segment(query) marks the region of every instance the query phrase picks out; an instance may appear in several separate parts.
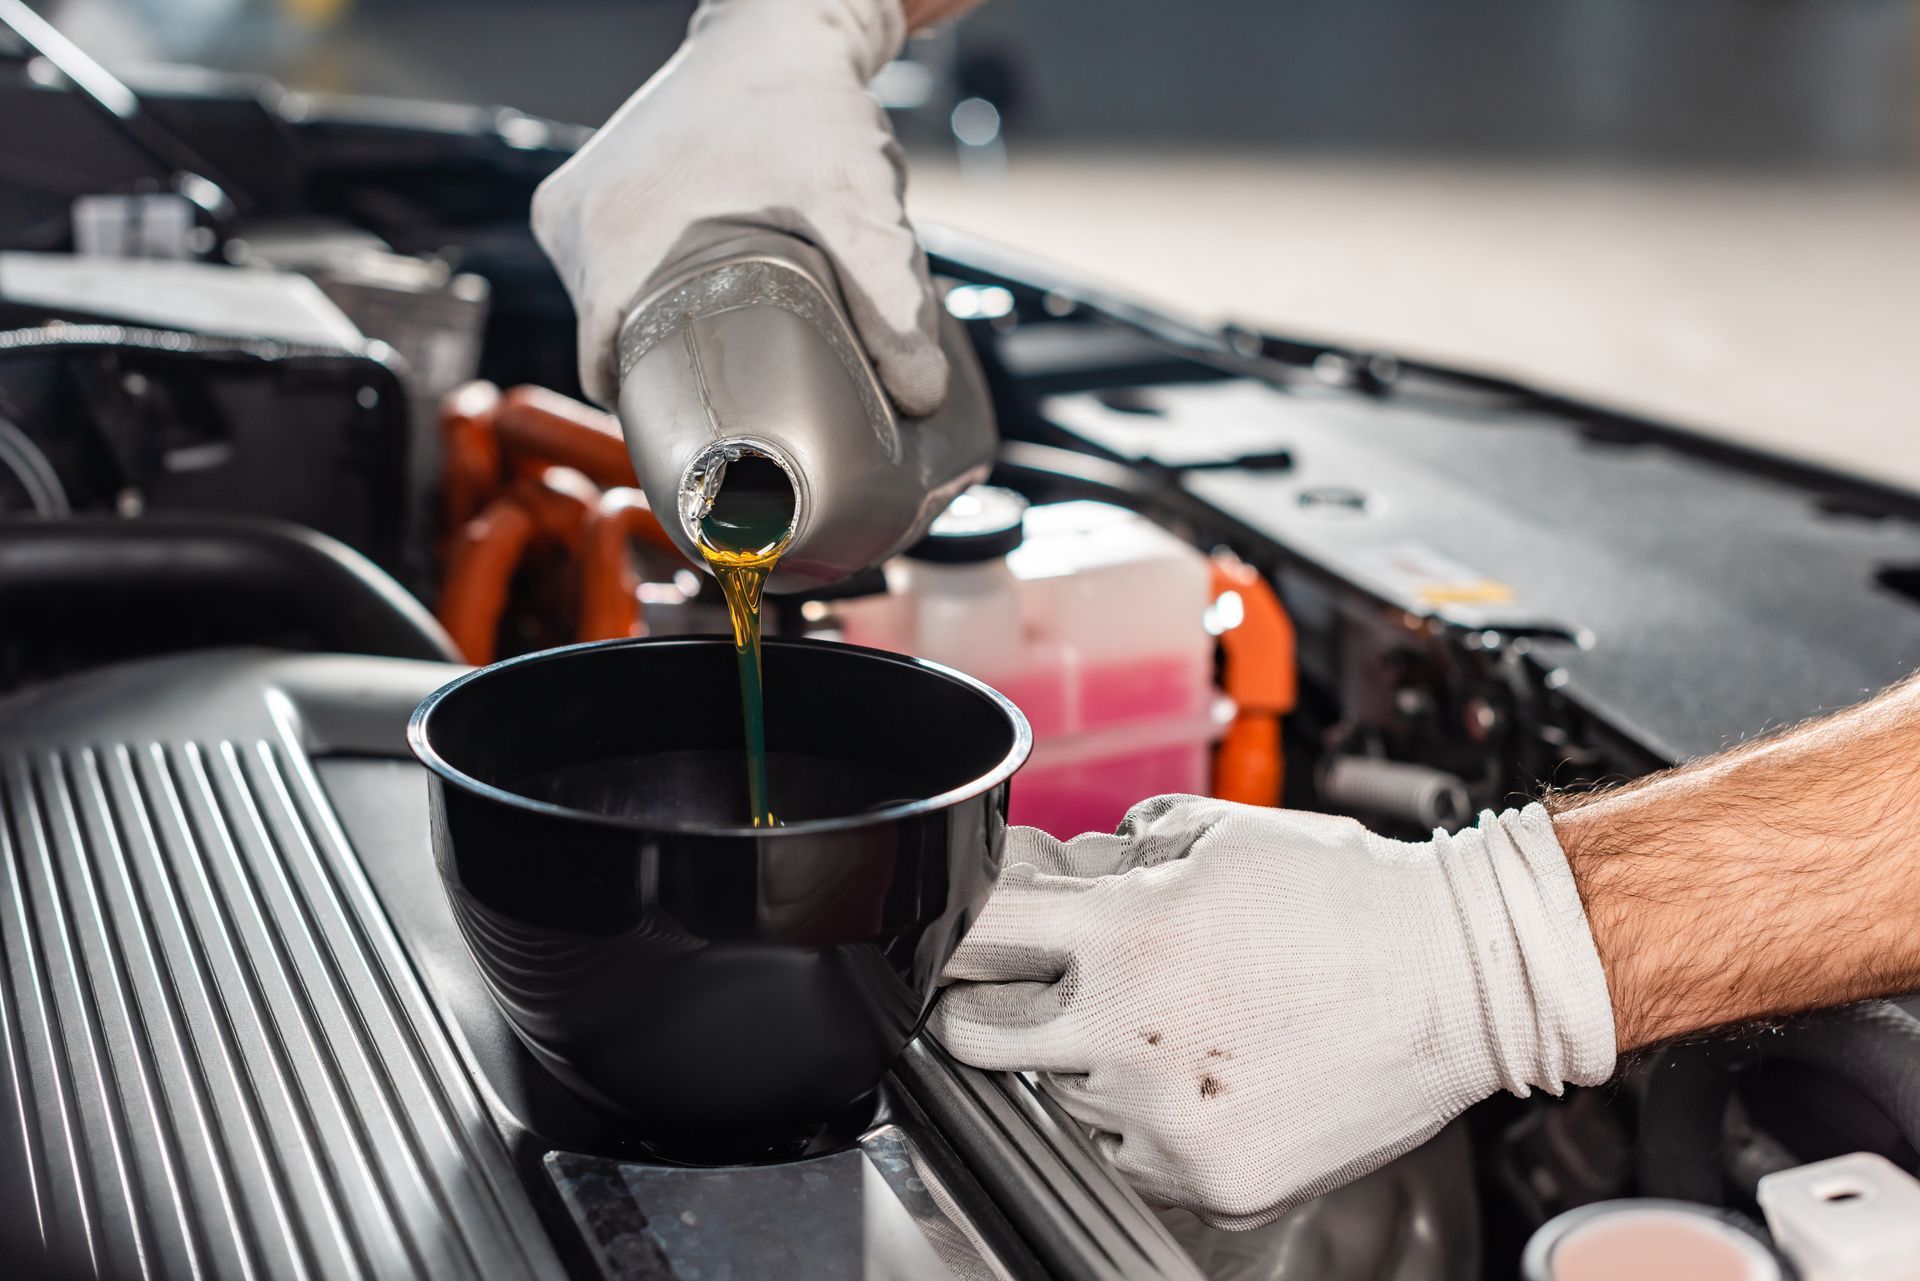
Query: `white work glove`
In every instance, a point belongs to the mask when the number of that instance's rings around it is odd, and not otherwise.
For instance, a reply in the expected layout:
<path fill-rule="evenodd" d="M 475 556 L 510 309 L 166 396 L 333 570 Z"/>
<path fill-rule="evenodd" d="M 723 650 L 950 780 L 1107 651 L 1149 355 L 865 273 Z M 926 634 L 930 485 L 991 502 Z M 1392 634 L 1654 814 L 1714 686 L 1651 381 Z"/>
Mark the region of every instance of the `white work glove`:
<path fill-rule="evenodd" d="M 1167 796 L 1135 806 L 1115 836 L 1089 835 L 1064 843 L 1031 829 L 1014 829 L 995 894 L 945 970 L 954 982 L 939 1000 L 930 1026 L 953 1055 L 983 1068 L 1045 1072 L 1065 1110 L 1094 1130 L 1100 1148 L 1149 1201 L 1191 1209 L 1217 1227 L 1255 1227 L 1414 1148 L 1467 1106 L 1503 1088 L 1518 1093 L 1605 1081 L 1615 1060 L 1609 992 L 1575 884 L 1544 809 L 1483 813 L 1477 828 L 1415 844 L 1378 837 L 1351 819 Z"/>
<path fill-rule="evenodd" d="M 866 82 L 900 50 L 905 34 L 900 0 L 703 0 L 677 53 L 534 195 L 532 220 L 535 236 L 560 273 L 577 311 L 582 385 L 593 399 L 610 406 L 618 398 L 614 351 L 620 323 L 662 273 L 701 249 L 755 230 L 794 234 L 823 251 L 832 263 L 857 331 L 892 399 L 910 417 L 931 413 L 945 399 L 948 369 L 936 338 L 936 307 L 925 260 L 903 211 L 904 171 L 899 145 Z"/>

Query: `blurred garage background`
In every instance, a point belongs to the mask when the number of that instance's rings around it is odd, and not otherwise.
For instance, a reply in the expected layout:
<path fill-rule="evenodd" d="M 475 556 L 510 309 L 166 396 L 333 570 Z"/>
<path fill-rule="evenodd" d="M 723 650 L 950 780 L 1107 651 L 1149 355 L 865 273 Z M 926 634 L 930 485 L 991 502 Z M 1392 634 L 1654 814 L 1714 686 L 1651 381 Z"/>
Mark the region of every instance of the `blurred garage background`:
<path fill-rule="evenodd" d="M 1404 351 L 1509 375 L 1861 472 L 1920 487 L 1920 400 L 1909 386 L 1920 338 L 1920 15 L 1916 0 L 1282 0 L 994 0 L 954 28 L 916 42 L 879 83 L 914 154 L 910 202 L 920 217 L 1001 241 L 1195 316 Z M 693 5 L 682 0 L 64 0 L 37 6 L 110 66 L 175 61 L 268 72 L 293 88 L 506 104 L 566 121 L 598 123 L 672 51 Z"/>

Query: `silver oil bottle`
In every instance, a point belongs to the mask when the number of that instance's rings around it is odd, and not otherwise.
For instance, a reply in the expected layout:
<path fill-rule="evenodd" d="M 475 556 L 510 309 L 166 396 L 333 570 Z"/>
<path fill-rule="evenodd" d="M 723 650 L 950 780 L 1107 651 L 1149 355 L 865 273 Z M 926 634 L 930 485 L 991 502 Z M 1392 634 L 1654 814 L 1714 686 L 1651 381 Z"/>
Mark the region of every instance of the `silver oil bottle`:
<path fill-rule="evenodd" d="M 778 466 L 794 491 L 791 536 L 767 590 L 782 593 L 822 588 L 883 561 L 914 543 L 954 497 L 989 473 L 996 441 L 990 398 L 964 329 L 941 309 L 942 345 L 952 370 L 943 408 L 925 419 L 903 419 L 889 400 L 846 315 L 830 266 L 818 251 L 793 237 L 762 233 L 722 244 L 676 272 L 636 306 L 623 325 L 618 342 L 619 416 L 638 479 L 671 536 L 699 565 L 694 529 L 726 485 L 727 467 L 743 457 L 764 457 Z"/>

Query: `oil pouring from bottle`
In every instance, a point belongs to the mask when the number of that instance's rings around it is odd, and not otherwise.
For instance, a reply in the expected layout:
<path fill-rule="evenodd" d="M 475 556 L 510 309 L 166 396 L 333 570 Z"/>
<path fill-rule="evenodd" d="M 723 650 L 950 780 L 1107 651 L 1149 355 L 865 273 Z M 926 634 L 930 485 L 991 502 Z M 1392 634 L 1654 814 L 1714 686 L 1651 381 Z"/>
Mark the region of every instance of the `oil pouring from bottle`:
<path fill-rule="evenodd" d="M 747 788 L 752 824 L 757 827 L 776 825 L 769 802 L 761 650 L 761 612 L 764 584 L 793 539 L 796 509 L 795 491 L 789 475 L 771 457 L 740 443 L 710 450 L 689 470 L 681 495 L 682 514 L 700 552 L 721 587 L 727 605 L 737 660 L 746 753 Z"/>
<path fill-rule="evenodd" d="M 996 440 L 990 395 L 965 327 L 948 310 L 937 309 L 940 346 L 951 372 L 945 402 L 926 418 L 905 419 L 891 402 L 846 309 L 832 264 L 813 244 L 782 233 L 750 232 L 697 250 L 658 273 L 659 284 L 633 306 L 621 325 L 613 356 L 620 375 L 618 410 L 637 479 L 658 510 L 674 510 L 666 531 L 689 557 L 705 561 L 726 587 L 740 659 L 756 818 L 768 819 L 763 731 L 759 723 L 759 593 L 769 585 L 794 592 L 826 588 L 915 544 L 939 510 L 991 470 Z"/>

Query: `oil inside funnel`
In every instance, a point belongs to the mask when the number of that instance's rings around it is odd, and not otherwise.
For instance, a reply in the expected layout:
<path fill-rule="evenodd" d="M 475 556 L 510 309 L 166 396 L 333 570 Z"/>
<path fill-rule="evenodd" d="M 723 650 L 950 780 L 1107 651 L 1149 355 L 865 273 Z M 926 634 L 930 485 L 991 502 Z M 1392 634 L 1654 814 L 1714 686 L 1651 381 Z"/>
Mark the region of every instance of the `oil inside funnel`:
<path fill-rule="evenodd" d="M 745 826 L 748 801 L 741 751 L 717 748 L 603 757 L 531 773 L 509 782 L 517 794 L 573 809 L 658 826 Z M 773 750 L 766 756 L 769 806 L 787 823 L 845 818 L 916 800 L 926 795 L 924 778 L 871 761 L 864 762 L 802 752 Z M 718 714 L 731 715 L 730 699 L 714 699 Z"/>

